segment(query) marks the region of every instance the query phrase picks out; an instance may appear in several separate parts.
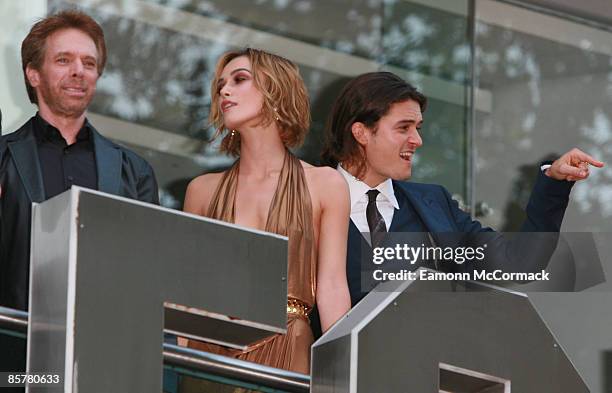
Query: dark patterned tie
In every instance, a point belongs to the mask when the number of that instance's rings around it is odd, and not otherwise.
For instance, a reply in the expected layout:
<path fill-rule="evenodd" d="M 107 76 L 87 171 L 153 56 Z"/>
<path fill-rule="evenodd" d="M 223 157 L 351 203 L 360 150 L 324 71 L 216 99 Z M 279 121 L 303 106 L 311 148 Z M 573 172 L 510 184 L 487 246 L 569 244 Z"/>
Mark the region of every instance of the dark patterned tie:
<path fill-rule="evenodd" d="M 368 202 L 366 210 L 366 216 L 372 242 L 372 247 L 374 247 L 381 242 L 387 232 L 387 229 L 383 218 L 377 207 L 376 202 L 377 195 L 381 192 L 377 191 L 379 190 L 373 189 L 366 192 L 368 198 Z"/>

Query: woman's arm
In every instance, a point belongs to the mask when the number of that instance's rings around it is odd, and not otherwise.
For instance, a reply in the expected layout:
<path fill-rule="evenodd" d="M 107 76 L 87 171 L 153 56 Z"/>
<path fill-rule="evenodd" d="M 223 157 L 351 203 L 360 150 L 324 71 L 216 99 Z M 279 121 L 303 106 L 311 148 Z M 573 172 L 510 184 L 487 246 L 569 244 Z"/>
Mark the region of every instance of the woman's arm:
<path fill-rule="evenodd" d="M 342 316 L 350 310 L 350 299 L 346 275 L 346 251 L 350 210 L 350 202 L 348 186 L 341 174 L 330 168 L 320 168 L 324 173 L 320 177 L 321 213 L 319 238 L 317 286 L 316 300 L 320 316 L 322 331 L 326 331 Z"/>
<path fill-rule="evenodd" d="M 219 174 L 207 174 L 194 178 L 188 185 L 183 206 L 183 212 L 191 213 L 199 215 L 203 215 L 207 212 L 209 203 L 212 196 L 212 190 L 214 190 L 219 179 Z M 177 344 L 180 346 L 187 347 L 189 340 L 179 336 L 177 338 Z"/>

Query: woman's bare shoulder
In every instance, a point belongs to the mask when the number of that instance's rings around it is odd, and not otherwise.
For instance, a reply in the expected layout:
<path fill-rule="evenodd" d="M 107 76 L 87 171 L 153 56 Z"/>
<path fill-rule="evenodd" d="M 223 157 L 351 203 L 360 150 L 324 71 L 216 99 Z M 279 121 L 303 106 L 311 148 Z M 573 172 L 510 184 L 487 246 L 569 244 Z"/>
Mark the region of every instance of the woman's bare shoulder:
<path fill-rule="evenodd" d="M 304 166 L 305 172 L 310 179 L 310 184 L 320 191 L 328 192 L 336 190 L 344 190 L 349 188 L 343 176 L 336 170 L 327 166 L 317 167 L 306 163 L 307 166 Z"/>
<path fill-rule="evenodd" d="M 187 188 L 183 210 L 192 213 L 202 215 L 208 210 L 208 206 L 223 174 L 223 172 L 219 173 L 209 173 L 201 175 L 191 180 Z"/>
<path fill-rule="evenodd" d="M 217 173 L 209 173 L 203 174 L 191 180 L 188 186 L 188 189 L 191 188 L 195 191 L 196 190 L 202 192 L 216 187 L 222 176 L 224 172 L 219 172 Z"/>

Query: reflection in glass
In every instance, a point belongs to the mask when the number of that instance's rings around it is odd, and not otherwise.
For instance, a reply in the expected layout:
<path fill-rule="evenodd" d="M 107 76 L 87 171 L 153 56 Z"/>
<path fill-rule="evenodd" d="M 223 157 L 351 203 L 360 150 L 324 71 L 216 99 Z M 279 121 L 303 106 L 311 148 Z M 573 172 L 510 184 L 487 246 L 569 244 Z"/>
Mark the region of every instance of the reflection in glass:
<path fill-rule="evenodd" d="M 475 200 L 485 202 L 493 208 L 493 214 L 484 220 L 489 224 L 508 231 L 519 229 L 522 214 L 541 161 L 556 158 L 574 146 L 608 163 L 612 162 L 612 108 L 611 79 L 612 49 L 606 45 L 612 41 L 612 33 L 580 25 L 574 22 L 489 0 L 478 0 L 476 4 L 476 88 L 489 93 L 491 112 L 476 111 L 475 138 L 477 147 Z M 574 187 L 564 223 L 564 231 L 604 231 L 612 229 L 612 171 L 608 167 L 600 170 L 592 169 L 590 178 Z M 476 101 L 483 98 L 476 95 Z"/>
<path fill-rule="evenodd" d="M 287 57 L 298 63 L 311 96 L 313 124 L 305 145 L 297 151 L 300 158 L 318 164 L 325 120 L 335 97 L 349 78 L 361 73 L 384 69 L 397 73 L 422 89 L 430 99 L 423 130 L 424 147 L 417 156 L 413 180 L 442 183 L 459 196 L 465 196 L 466 160 L 466 96 L 469 55 L 467 39 L 467 0 L 451 2 L 435 1 L 433 7 L 422 1 L 393 1 L 371 0 L 346 1 L 284 0 L 191 1 L 187 0 L 119 1 L 100 2 L 68 0 L 50 0 L 50 8 L 57 9 L 78 5 L 97 19 L 105 30 L 109 52 L 108 66 L 98 85 L 98 93 L 90 109 L 96 125 L 107 136 L 128 144 L 148 159 L 157 172 L 163 205 L 180 209 L 187 181 L 201 173 L 225 169 L 234 159 L 217 154 L 215 143 L 209 143 L 213 132 L 207 125 L 210 100 L 209 85 L 217 58 L 226 50 L 250 46 L 259 47 Z"/>

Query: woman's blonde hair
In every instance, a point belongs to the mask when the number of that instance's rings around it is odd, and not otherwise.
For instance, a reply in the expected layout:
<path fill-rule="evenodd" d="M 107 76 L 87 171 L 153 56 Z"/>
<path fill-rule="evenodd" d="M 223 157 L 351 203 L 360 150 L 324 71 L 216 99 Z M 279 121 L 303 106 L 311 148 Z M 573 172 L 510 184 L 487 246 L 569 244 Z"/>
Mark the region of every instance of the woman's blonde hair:
<path fill-rule="evenodd" d="M 226 129 L 219 103 L 221 97 L 218 85 L 221 74 L 225 66 L 234 59 L 243 56 L 249 59 L 256 88 L 263 94 L 262 117 L 261 125 L 266 126 L 276 121 L 278 125 L 280 137 L 286 147 L 290 148 L 300 146 L 303 142 L 310 125 L 310 111 L 309 100 L 305 85 L 299 73 L 298 67 L 288 59 L 257 49 L 248 48 L 238 51 L 229 51 L 222 55 L 217 64 L 214 78 L 211 85 L 211 107 L 209 120 L 211 125 L 216 128 L 215 139 L 224 134 L 220 147 L 221 151 L 237 156 L 240 150 L 240 137 L 238 133 L 233 134 Z"/>

